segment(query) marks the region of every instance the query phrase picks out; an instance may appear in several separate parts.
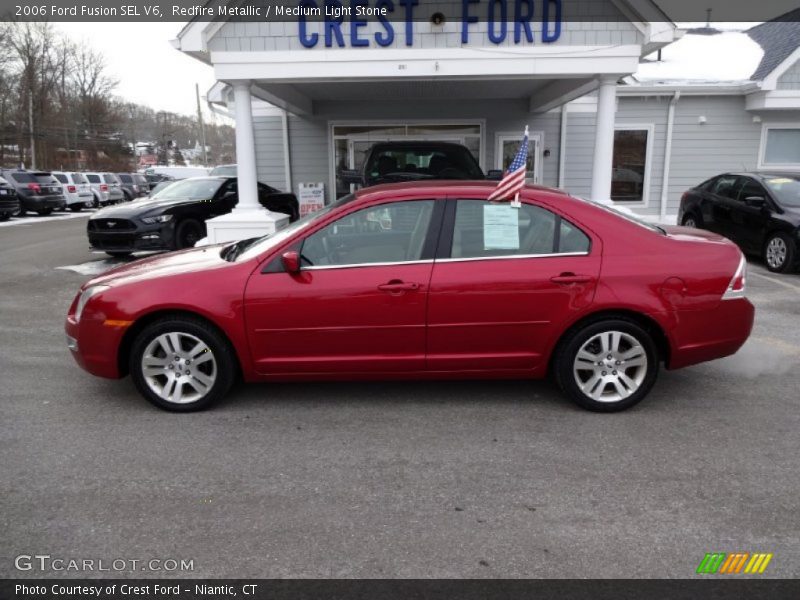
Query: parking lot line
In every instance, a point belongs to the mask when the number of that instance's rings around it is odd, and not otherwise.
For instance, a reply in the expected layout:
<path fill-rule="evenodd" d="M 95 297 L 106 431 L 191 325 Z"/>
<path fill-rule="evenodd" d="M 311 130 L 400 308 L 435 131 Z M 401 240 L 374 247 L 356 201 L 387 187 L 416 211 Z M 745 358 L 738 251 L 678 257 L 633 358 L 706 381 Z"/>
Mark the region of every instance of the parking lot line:
<path fill-rule="evenodd" d="M 786 288 L 800 293 L 800 286 L 797 286 L 783 280 L 772 277 L 767 276 L 757 272 L 750 270 L 748 274 L 776 284 Z"/>

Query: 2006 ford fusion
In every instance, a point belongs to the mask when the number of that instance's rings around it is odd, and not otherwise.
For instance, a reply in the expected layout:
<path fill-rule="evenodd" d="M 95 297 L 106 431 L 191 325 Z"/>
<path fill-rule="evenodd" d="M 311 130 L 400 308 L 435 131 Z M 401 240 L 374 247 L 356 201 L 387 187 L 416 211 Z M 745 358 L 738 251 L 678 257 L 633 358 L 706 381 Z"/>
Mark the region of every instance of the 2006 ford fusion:
<path fill-rule="evenodd" d="M 641 401 L 653 387 L 661 362 L 670 370 L 736 353 L 750 334 L 755 310 L 745 296 L 745 258 L 734 244 L 713 233 L 681 227 L 658 228 L 556 190 L 528 186 L 521 193 L 521 208 L 486 201 L 496 184 L 483 182 L 397 183 L 370 188 L 346 197 L 268 237 L 171 253 L 134 262 L 108 272 L 84 285 L 70 307 L 66 323 L 67 341 L 78 364 L 92 374 L 117 379 L 130 373 L 138 389 L 150 401 L 166 410 L 187 411 L 203 408 L 224 397 L 238 377 L 251 381 L 334 379 L 537 378 L 552 374 L 565 394 L 585 409 L 606 412 L 623 410 Z"/>

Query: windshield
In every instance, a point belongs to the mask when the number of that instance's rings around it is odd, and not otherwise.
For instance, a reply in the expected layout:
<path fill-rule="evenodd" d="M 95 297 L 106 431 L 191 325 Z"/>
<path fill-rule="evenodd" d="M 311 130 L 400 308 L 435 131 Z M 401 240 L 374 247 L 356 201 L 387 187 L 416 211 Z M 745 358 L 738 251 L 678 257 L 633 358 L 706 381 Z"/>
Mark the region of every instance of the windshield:
<path fill-rule="evenodd" d="M 190 199 L 209 199 L 213 197 L 226 180 L 220 179 L 193 178 L 172 183 L 150 197 L 155 200 Z"/>
<path fill-rule="evenodd" d="M 456 146 L 429 146 L 421 145 L 414 147 L 392 147 L 378 148 L 372 154 L 366 169 L 366 176 L 373 182 L 415 179 L 484 179 L 483 172 L 467 148 Z"/>
<path fill-rule="evenodd" d="M 614 205 L 597 202 L 576 196 L 571 197 L 586 202 L 602 209 L 639 226 L 662 235 L 666 235 L 666 231 L 660 226 L 647 222 L 636 215 L 626 207 L 614 206 Z"/>
<path fill-rule="evenodd" d="M 242 246 L 227 247 L 231 252 L 225 256 L 227 260 L 243 261 L 251 259 L 276 246 L 331 212 L 355 199 L 355 194 L 349 194 L 315 212 L 308 214 L 284 228 L 272 234 L 258 238 L 237 242 Z"/>
<path fill-rule="evenodd" d="M 800 207 L 800 176 L 789 175 L 783 176 L 767 178 L 765 178 L 764 182 L 777 199 L 780 204 L 789 207 Z"/>

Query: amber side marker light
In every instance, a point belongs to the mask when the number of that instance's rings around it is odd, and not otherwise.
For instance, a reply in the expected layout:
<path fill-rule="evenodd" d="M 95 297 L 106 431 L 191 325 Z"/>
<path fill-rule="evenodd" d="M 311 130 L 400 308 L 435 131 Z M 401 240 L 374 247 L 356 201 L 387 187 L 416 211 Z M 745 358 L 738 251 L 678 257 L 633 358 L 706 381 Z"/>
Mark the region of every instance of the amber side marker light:
<path fill-rule="evenodd" d="M 130 325 L 133 321 L 121 320 L 116 320 L 106 319 L 103 324 L 104 326 L 115 327 L 126 327 Z"/>

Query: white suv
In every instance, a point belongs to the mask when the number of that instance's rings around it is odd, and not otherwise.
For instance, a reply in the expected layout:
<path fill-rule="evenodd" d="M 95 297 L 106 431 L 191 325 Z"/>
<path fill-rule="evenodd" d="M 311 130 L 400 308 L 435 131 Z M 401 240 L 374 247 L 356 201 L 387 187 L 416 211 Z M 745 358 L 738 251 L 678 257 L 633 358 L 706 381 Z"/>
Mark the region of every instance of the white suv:
<path fill-rule="evenodd" d="M 66 207 L 75 212 L 79 211 L 83 208 L 92 208 L 94 201 L 94 197 L 88 179 L 82 173 L 53 171 L 52 174 L 59 182 L 63 184 L 64 195 L 66 199 Z"/>

